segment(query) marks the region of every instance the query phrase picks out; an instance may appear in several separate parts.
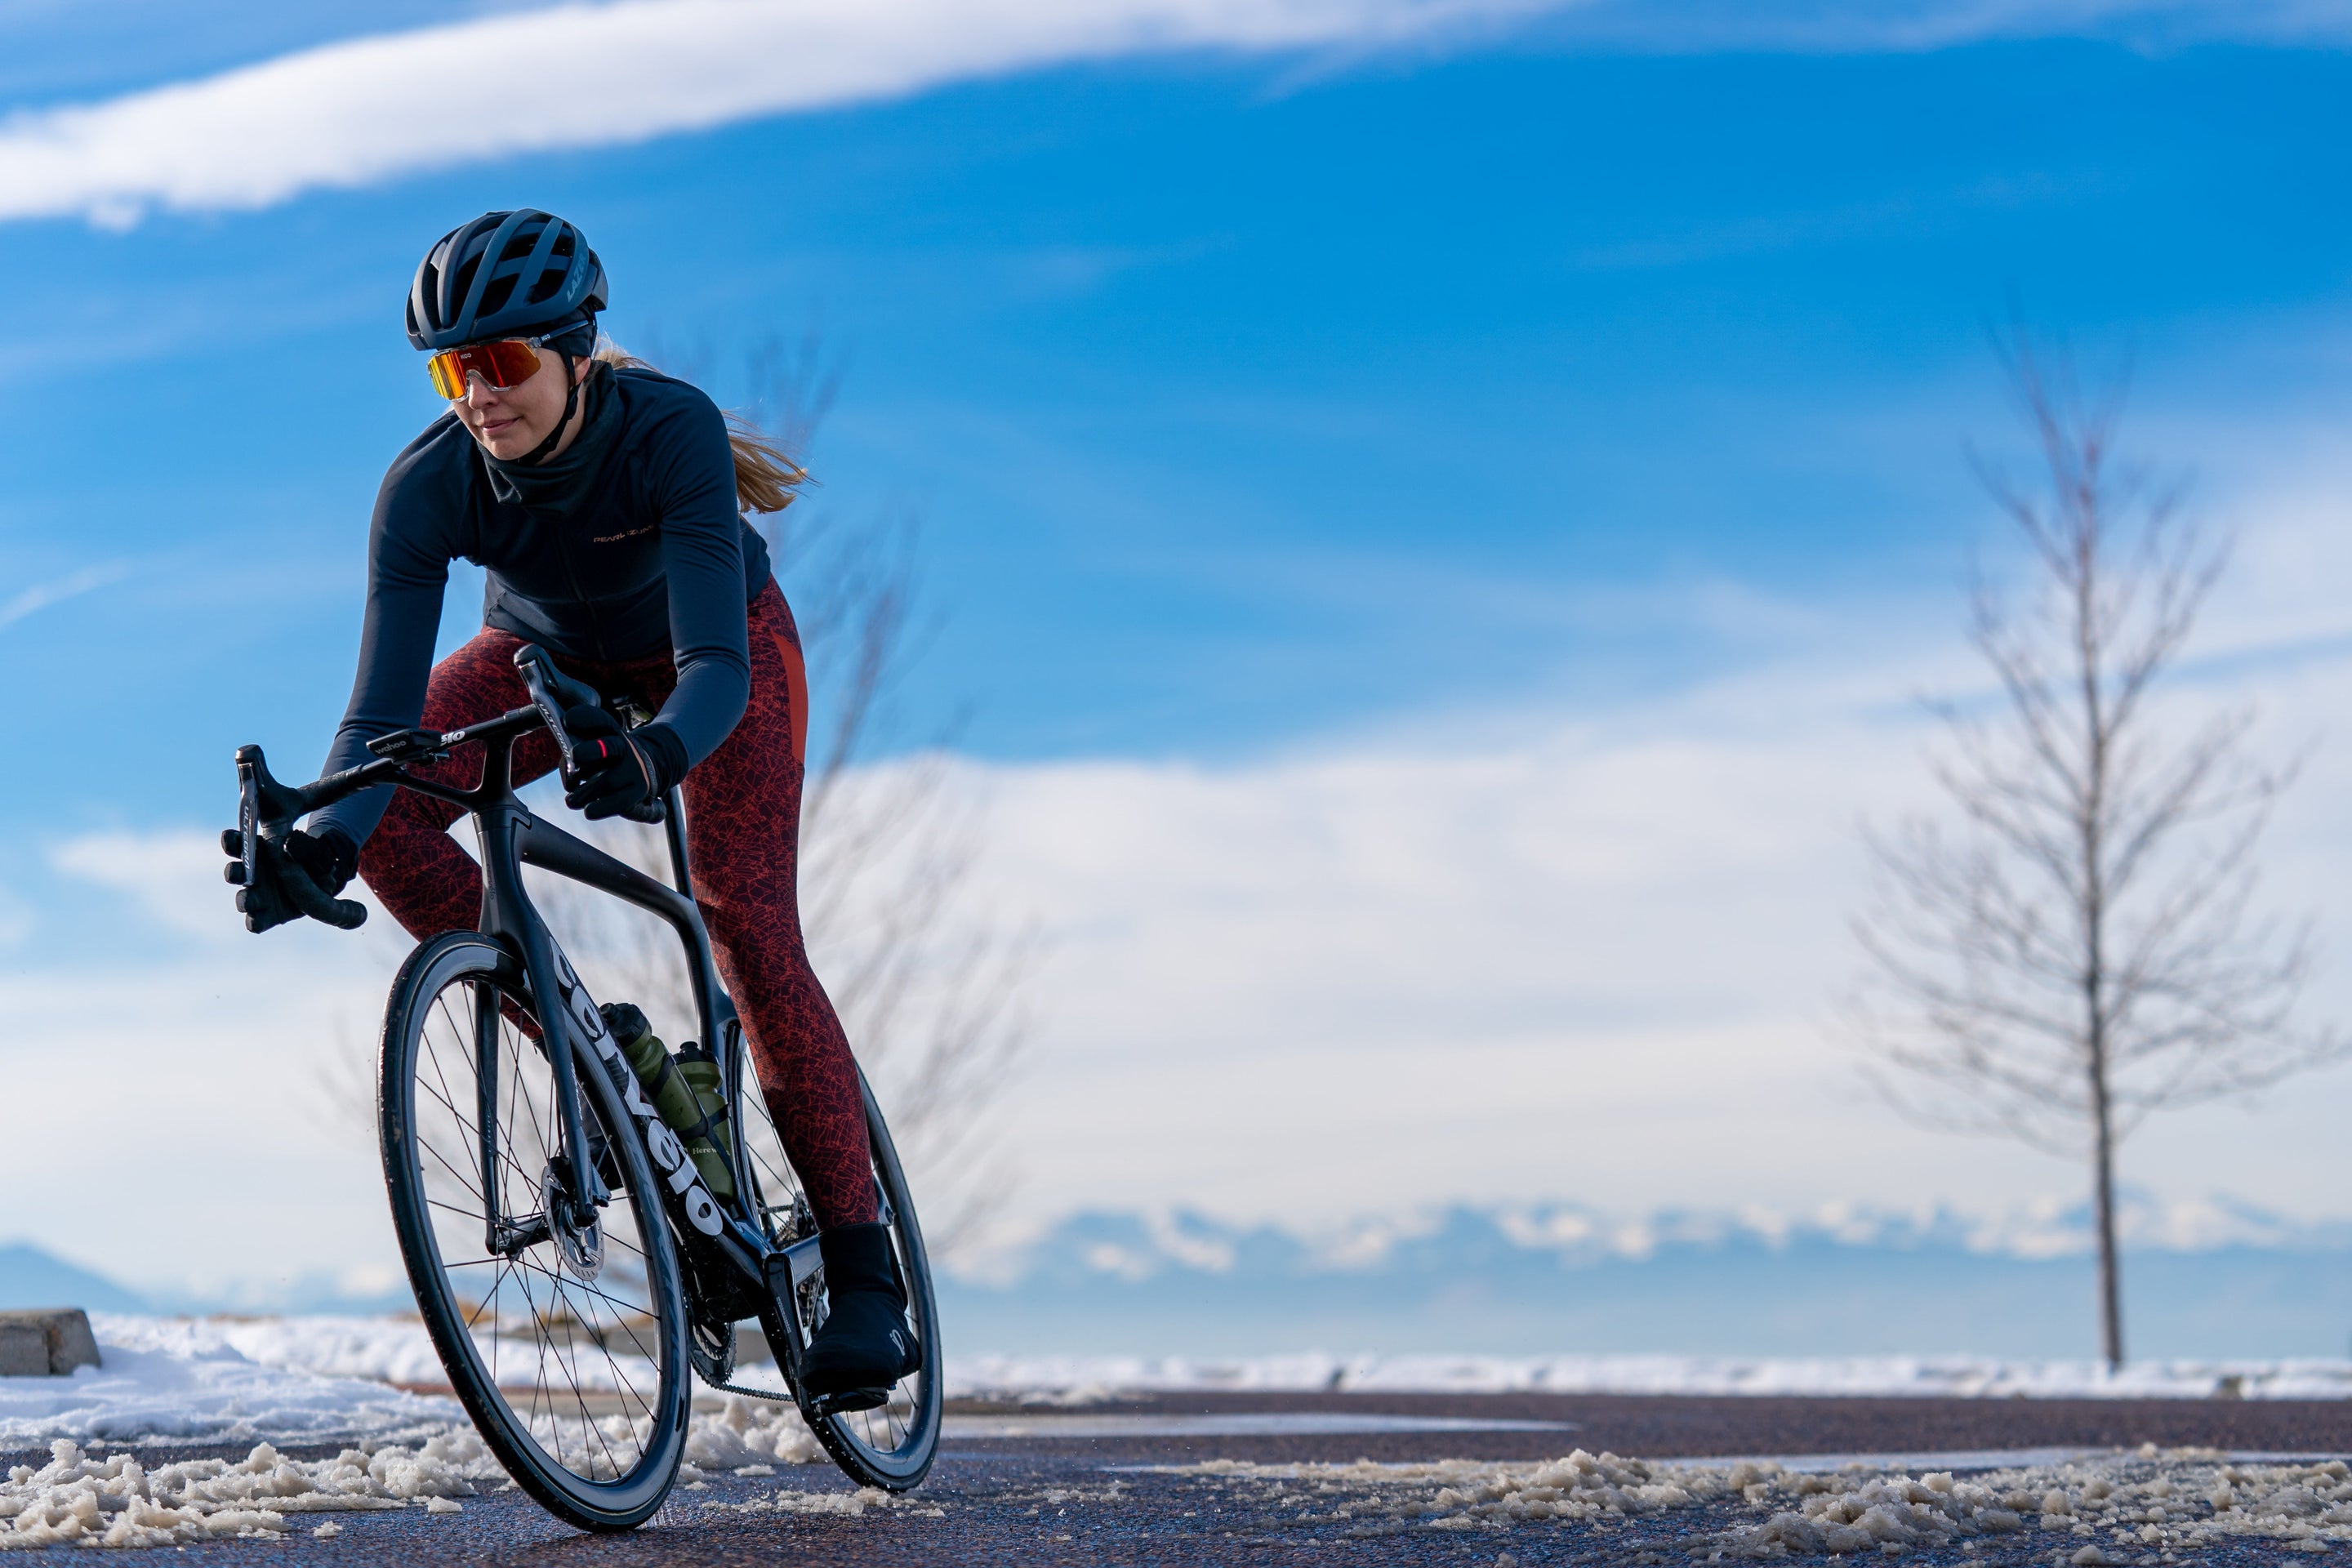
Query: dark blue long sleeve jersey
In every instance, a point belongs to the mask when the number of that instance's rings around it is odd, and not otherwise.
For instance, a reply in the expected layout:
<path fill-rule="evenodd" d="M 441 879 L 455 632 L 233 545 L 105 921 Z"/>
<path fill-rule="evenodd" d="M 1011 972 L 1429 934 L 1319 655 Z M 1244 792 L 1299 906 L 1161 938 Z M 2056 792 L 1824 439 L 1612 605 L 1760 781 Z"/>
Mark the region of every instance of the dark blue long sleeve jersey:
<path fill-rule="evenodd" d="M 483 624 L 537 642 L 563 660 L 627 660 L 671 652 L 679 679 L 656 722 L 671 731 L 691 765 L 718 747 L 742 716 L 750 690 L 745 606 L 771 574 L 765 544 L 738 512 L 732 458 L 722 414 L 700 390 L 645 369 L 599 367 L 597 395 L 614 400 L 614 415 L 602 418 L 596 473 L 567 510 L 501 500 L 478 445 L 453 413 L 436 421 L 394 460 L 381 488 L 371 527 L 365 619 L 353 694 L 325 764 L 329 773 L 369 760 L 368 741 L 419 723 L 451 561 L 461 557 L 488 569 Z M 390 786 L 351 797 L 319 813 L 311 828 L 335 827 L 363 844 L 390 802 Z"/>

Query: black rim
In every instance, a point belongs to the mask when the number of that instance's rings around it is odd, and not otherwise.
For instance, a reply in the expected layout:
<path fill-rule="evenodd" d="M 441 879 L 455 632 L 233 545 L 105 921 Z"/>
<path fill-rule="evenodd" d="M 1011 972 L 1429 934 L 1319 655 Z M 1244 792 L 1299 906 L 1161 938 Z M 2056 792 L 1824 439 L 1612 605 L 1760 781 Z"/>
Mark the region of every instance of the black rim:
<path fill-rule="evenodd" d="M 509 1470 L 554 1510 L 593 1529 L 635 1522 L 657 1507 L 674 1476 L 683 1440 L 683 1343 L 674 1258 L 659 1207 L 638 1208 L 630 1193 L 652 1188 L 639 1149 L 608 1133 L 618 1116 L 606 1086 L 588 1081 L 582 1107 L 614 1194 L 595 1226 L 583 1231 L 550 1215 L 559 1155 L 551 1064 L 519 1021 L 529 1010 L 482 977 L 491 949 L 478 942 L 453 944 L 443 962 L 422 964 L 409 997 L 395 1091 L 406 1136 L 386 1151 L 413 1284 L 455 1388 Z M 484 1126 L 497 1130 L 491 1180 L 484 1180 Z M 496 1068 L 486 1083 L 476 1042 L 488 1036 Z M 501 1231 L 493 1246 L 492 1211 Z"/>
<path fill-rule="evenodd" d="M 925 1253 L 893 1147 L 869 1091 L 866 1096 L 869 1136 L 874 1147 L 876 1179 L 888 1231 L 908 1293 L 908 1328 L 923 1348 L 923 1365 L 892 1387 L 888 1400 L 877 1409 L 819 1415 L 802 1400 L 803 1415 L 835 1458 L 854 1479 L 898 1489 L 914 1486 L 927 1474 L 934 1457 L 940 1419 L 935 1310 Z M 746 1151 L 772 1239 L 780 1243 L 813 1234 L 815 1228 L 746 1053 L 741 1090 Z M 822 1321 L 824 1293 L 813 1281 L 797 1305 L 796 1322 L 814 1326 Z"/>
<path fill-rule="evenodd" d="M 871 1410 L 836 1414 L 823 1418 L 870 1464 L 887 1471 L 895 1481 L 910 1484 L 928 1469 L 937 1434 L 940 1404 L 935 1369 L 938 1363 L 936 1314 L 932 1311 L 927 1263 L 910 1205 L 893 1155 L 886 1155 L 887 1133 L 868 1097 L 869 1135 L 876 1143 L 876 1172 L 882 1212 L 908 1293 L 907 1325 L 924 1352 L 921 1367 L 894 1386 L 886 1404 Z"/>

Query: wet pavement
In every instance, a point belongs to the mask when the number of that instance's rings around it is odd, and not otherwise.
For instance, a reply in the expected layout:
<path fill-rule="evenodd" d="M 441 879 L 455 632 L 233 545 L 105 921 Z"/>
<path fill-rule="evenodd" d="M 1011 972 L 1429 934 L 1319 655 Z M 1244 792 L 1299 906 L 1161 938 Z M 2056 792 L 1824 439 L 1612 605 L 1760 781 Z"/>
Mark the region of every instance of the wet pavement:
<path fill-rule="evenodd" d="M 1583 1520 L 1480 1517 L 1438 1499 L 1439 1479 L 1390 1480 L 1382 1471 L 1272 1471 L 1263 1467 L 1550 1459 L 1580 1448 L 1664 1459 L 1678 1458 L 1910 1456 L 1909 1470 L 1990 1468 L 2003 1453 L 2195 1446 L 2263 1454 L 2352 1455 L 2352 1405 L 2315 1402 L 1824 1399 L 1356 1394 L 1185 1395 L 1069 1409 L 960 1405 L 930 1483 L 903 1500 L 858 1494 L 830 1467 L 805 1464 L 680 1489 L 649 1525 L 627 1535 L 593 1538 L 568 1530 L 514 1490 L 465 1500 L 459 1510 L 289 1516 L 291 1537 L 173 1550 L 173 1562 L 499 1563 L 830 1564 L 1587 1564 L 1705 1561 L 1720 1531 L 1759 1525 L 1774 1507 L 1737 1492 L 1676 1511 Z M 2067 1563 L 2095 1542 L 2084 1534 L 2030 1531 L 1896 1552 L 1916 1563 Z M 2352 1544 L 2249 1540 L 2200 1550 L 2102 1559 L 2238 1565 L 2352 1560 Z M 241 1459 L 243 1447 L 140 1450 L 157 1463 L 208 1453 Z M 37 1454 L 0 1457 L 0 1465 L 46 1460 Z"/>

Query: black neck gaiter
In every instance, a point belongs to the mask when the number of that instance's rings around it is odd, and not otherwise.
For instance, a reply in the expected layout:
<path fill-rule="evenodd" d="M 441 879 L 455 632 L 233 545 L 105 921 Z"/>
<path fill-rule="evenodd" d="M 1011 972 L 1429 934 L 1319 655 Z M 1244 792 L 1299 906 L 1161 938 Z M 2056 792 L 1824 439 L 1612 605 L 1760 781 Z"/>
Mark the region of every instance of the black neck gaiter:
<path fill-rule="evenodd" d="M 610 378 L 600 370 L 592 372 L 580 390 L 585 405 L 580 429 L 570 445 L 556 456 L 534 465 L 508 462 L 480 452 L 493 494 L 500 501 L 565 516 L 577 510 L 601 474 L 620 419 L 619 398 L 604 384 Z"/>

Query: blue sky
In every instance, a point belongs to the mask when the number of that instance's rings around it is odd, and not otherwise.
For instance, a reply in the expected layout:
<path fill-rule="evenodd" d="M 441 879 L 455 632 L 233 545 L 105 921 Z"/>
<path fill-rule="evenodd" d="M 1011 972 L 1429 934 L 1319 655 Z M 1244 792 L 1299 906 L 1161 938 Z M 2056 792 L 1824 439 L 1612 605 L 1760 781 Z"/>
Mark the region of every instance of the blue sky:
<path fill-rule="evenodd" d="M 816 455 L 827 505 L 921 512 L 947 639 L 925 680 L 932 705 L 978 707 L 968 743 L 992 755 L 1224 754 L 1340 725 L 1558 682 L 1640 689 L 1738 652 L 1704 628 L 1615 626 L 1563 609 L 1599 592 L 1717 579 L 1804 596 L 1947 578 L 1974 506 L 1958 451 L 2001 430 L 1984 333 L 2010 305 L 2104 352 L 2137 342 L 2150 398 L 2231 410 L 2335 395 L 2336 314 L 2347 276 L 2347 61 L 2338 54 L 2214 46 L 2157 58 L 2086 41 L 1998 42 L 1915 55 L 1596 57 L 1535 41 L 1308 71 L 1294 57 L 1152 60 L 952 86 L 912 100 L 626 146 L 518 158 L 243 214 L 163 215 L 120 234 L 58 220 L 13 225 L 7 247 L 7 573 L 28 583 L 121 561 L 121 584 L 10 632 L 59 700 L 154 637 L 173 649 L 135 744 L 167 773 L 112 798 L 146 812 L 204 783 L 177 755 L 236 731 L 225 694 L 247 691 L 297 749 L 314 746 L 342 699 L 364 513 L 383 461 L 434 411 L 395 316 L 415 254 L 457 215 L 526 198 L 575 216 L 614 268 L 617 336 L 691 343 L 816 327 L 847 357 L 846 393 Z"/>
<path fill-rule="evenodd" d="M 1506 732 L 1662 709 L 1802 652 L 1814 674 L 1937 658 L 1958 626 L 1958 573 L 1985 519 L 1963 446 L 2008 442 L 1987 336 L 2015 308 L 2096 359 L 2134 353 L 2144 430 L 2226 507 L 2326 464 L 2352 413 L 2352 59 L 2327 15 L 2182 6 L 2014 7 L 1996 27 L 1966 6 L 1480 7 L 1467 28 L 1367 0 L 1264 45 L 1040 47 L 1023 59 L 909 67 L 906 84 L 657 133 L 591 129 L 547 151 L 513 152 L 512 114 L 482 130 L 481 154 L 400 152 L 259 197 L 212 198 L 186 173 L 120 176 L 98 155 L 52 179 L 25 149 L 74 111 L 367 33 L 530 16 L 522 7 L 232 7 L 199 28 L 183 6 L 0 5 L 0 654 L 21 764 L 0 779 L 0 889 L 11 889 L 16 972 L 192 952 L 61 867 L 54 847 L 79 835 L 184 833 L 227 819 L 230 748 L 260 738 L 289 775 L 320 755 L 349 688 L 367 510 L 385 461 L 437 410 L 399 330 L 399 301 L 423 247 L 482 208 L 530 202 L 579 221 L 614 276 L 610 330 L 625 343 L 718 344 L 817 329 L 847 366 L 843 397 L 814 453 L 822 505 L 852 518 L 920 515 L 927 583 L 945 626 L 910 694 L 918 733 L 970 709 L 958 745 L 974 769 L 1246 770 L 1370 738 Z M 1777 723 L 1776 697 L 1750 695 L 1727 726 Z M 2297 644 L 2337 648 L 2346 628 L 2322 621 Z"/>

